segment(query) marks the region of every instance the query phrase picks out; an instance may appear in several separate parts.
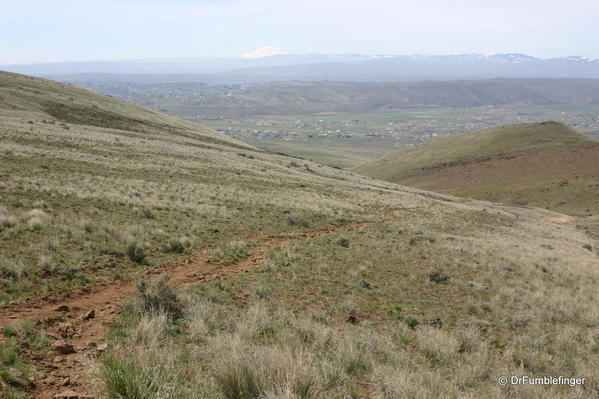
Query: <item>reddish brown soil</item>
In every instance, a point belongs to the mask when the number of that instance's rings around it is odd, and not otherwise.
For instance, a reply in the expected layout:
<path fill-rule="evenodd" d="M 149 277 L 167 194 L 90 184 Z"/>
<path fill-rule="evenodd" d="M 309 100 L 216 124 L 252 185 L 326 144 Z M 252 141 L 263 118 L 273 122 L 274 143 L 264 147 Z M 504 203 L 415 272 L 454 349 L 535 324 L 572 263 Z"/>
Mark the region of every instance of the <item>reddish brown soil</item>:
<path fill-rule="evenodd" d="M 497 187 L 510 184 L 529 181 L 560 180 L 571 180 L 599 177 L 599 144 L 553 148 L 494 156 L 488 159 L 470 161 L 432 169 L 417 175 L 403 179 L 399 182 L 407 185 L 437 191 L 450 191 L 464 189 L 478 189 L 482 187 Z"/>
<path fill-rule="evenodd" d="M 29 393 L 30 398 L 51 399 L 66 393 L 73 399 L 99 396 L 87 373 L 92 360 L 99 352 L 97 348 L 98 342 L 114 322 L 121 310 L 122 300 L 136 293 L 136 282 L 129 280 L 119 280 L 92 287 L 86 290 L 61 294 L 50 294 L 11 306 L 0 312 L 0 326 L 8 325 L 15 320 L 28 321 L 38 325 L 44 323 L 47 334 L 58 341 L 66 335 L 66 341 L 74 346 L 75 353 L 64 355 L 56 353 L 46 356 L 27 351 L 25 353 L 41 373 L 33 380 Z M 274 248 L 288 246 L 288 240 L 264 236 L 254 236 L 253 240 L 258 243 L 249 257 L 235 264 L 226 266 L 209 263 L 209 251 L 205 250 L 195 253 L 193 259 L 185 262 L 166 266 L 153 273 L 169 273 L 171 285 L 183 287 L 212 280 L 223 280 L 251 270 L 261 265 L 267 256 Z M 362 223 L 305 233 L 299 240 L 312 239 L 332 233 L 366 229 L 375 223 Z M 82 319 L 82 315 L 93 310 L 96 316 L 87 320 Z M 393 221 L 397 221 L 397 217 L 388 212 L 387 216 Z M 58 313 L 59 306 L 69 309 Z"/>

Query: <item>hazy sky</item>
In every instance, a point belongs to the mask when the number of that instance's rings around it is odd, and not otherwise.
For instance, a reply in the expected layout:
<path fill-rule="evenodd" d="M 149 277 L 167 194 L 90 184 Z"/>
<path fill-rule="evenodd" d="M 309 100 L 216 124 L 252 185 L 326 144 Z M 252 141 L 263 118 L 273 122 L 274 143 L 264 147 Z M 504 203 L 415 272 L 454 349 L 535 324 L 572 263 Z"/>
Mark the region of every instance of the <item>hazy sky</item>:
<path fill-rule="evenodd" d="M 541 57 L 576 55 L 599 57 L 599 0 L 394 0 L 207 0 L 203 1 L 181 0 L 51 0 L 0 0 L 0 64 L 82 60 L 217 56 L 237 56 L 267 45 L 275 46 L 289 53 L 430 54 L 519 52 Z"/>

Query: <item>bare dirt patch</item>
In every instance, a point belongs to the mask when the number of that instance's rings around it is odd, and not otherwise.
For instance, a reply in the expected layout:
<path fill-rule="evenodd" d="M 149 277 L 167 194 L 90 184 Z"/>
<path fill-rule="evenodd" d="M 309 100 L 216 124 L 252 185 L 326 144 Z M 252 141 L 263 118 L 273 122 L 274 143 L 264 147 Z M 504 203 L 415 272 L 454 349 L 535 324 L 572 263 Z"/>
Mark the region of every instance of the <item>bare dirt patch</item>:
<path fill-rule="evenodd" d="M 599 209 L 599 185 L 597 181 L 599 177 L 599 145 L 576 145 L 571 146 L 499 155 L 488 158 L 449 165 L 432 169 L 421 174 L 403 179 L 400 183 L 419 188 L 487 200 L 523 205 L 538 206 L 574 215 L 583 215 L 590 212 L 594 215 Z"/>

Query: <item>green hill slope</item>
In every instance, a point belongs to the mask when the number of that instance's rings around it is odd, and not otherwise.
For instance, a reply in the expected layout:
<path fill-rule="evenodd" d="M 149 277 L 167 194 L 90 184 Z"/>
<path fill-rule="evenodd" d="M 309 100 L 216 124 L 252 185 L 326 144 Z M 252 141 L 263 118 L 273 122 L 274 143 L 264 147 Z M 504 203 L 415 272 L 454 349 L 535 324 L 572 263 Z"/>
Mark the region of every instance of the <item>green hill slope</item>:
<path fill-rule="evenodd" d="M 497 154 L 504 154 L 513 152 L 594 142 L 592 138 L 556 122 L 537 123 L 509 125 L 456 135 L 440 139 L 388 154 L 378 159 L 355 168 L 356 172 L 382 179 L 397 182 L 407 177 L 421 173 L 434 168 L 441 167 L 451 164 L 481 159 Z"/>
<path fill-rule="evenodd" d="M 599 213 L 599 161 L 599 141 L 556 122 L 536 123 L 504 126 L 449 137 L 395 152 L 356 168 L 356 172 L 370 176 L 425 189 L 467 197 L 523 205 L 533 205 L 574 215 L 585 215 Z"/>
<path fill-rule="evenodd" d="M 598 324 L 596 283 L 599 279 L 598 243 L 578 228 L 576 219 L 545 210 L 457 198 L 406 187 L 287 156 L 261 152 L 195 125 L 70 86 L 14 75 L 0 75 L 0 397 L 218 398 L 393 398 L 458 397 L 462 398 L 597 397 L 599 388 L 593 381 L 581 387 L 549 386 L 500 387 L 496 382 L 499 375 L 593 376 L 599 359 L 594 338 Z M 156 282 L 159 275 L 171 276 L 171 285 Z"/>
<path fill-rule="evenodd" d="M 0 107 L 10 110 L 19 111 L 39 112 L 51 117 L 55 121 L 79 125 L 85 125 L 144 133 L 151 135 L 162 135 L 166 132 L 182 136 L 187 136 L 195 140 L 244 147 L 248 147 L 246 144 L 230 139 L 200 125 L 163 114 L 108 96 L 102 96 L 87 90 L 67 84 L 0 71 Z"/>

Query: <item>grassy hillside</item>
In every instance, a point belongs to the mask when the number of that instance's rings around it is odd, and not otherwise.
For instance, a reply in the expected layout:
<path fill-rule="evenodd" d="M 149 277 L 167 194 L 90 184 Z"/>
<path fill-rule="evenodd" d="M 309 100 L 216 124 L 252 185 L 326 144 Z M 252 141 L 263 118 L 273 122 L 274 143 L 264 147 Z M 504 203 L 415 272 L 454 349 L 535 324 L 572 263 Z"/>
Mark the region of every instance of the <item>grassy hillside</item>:
<path fill-rule="evenodd" d="M 576 226 L 576 219 L 548 211 L 455 198 L 380 181 L 303 160 L 261 152 L 197 126 L 61 84 L 2 73 L 0 125 L 0 396 L 13 399 L 26 397 L 187 398 L 241 399 L 246 398 L 471 398 L 592 397 L 599 394 L 599 384 L 593 378 L 599 357 L 597 349 L 599 260 L 598 243 Z M 559 375 L 588 377 L 583 386 L 501 386 L 496 382 L 500 375 Z"/>
<path fill-rule="evenodd" d="M 198 141 L 227 144 L 247 147 L 247 145 L 227 138 L 199 125 L 153 111 L 107 96 L 100 96 L 90 91 L 67 84 L 0 71 L 0 107 L 6 110 L 19 111 L 39 112 L 52 118 L 52 122 L 66 123 L 124 130 L 142 133 L 152 136 L 159 135 L 164 136 L 167 131 L 173 136 L 188 136 Z"/>
<path fill-rule="evenodd" d="M 356 168 L 356 172 L 370 176 L 417 187 L 461 196 L 515 204 L 538 206 L 575 215 L 585 215 L 599 212 L 599 164 L 596 160 L 599 153 L 599 141 L 556 122 L 545 122 L 519 125 L 509 125 L 448 137 L 392 153 Z"/>
<path fill-rule="evenodd" d="M 435 168 L 442 167 L 452 164 L 486 158 L 493 155 L 529 150 L 593 142 L 593 139 L 556 122 L 546 122 L 542 123 L 520 124 L 508 125 L 442 138 L 389 154 L 374 161 L 365 164 L 355 169 L 357 172 L 391 181 L 397 181 Z"/>

